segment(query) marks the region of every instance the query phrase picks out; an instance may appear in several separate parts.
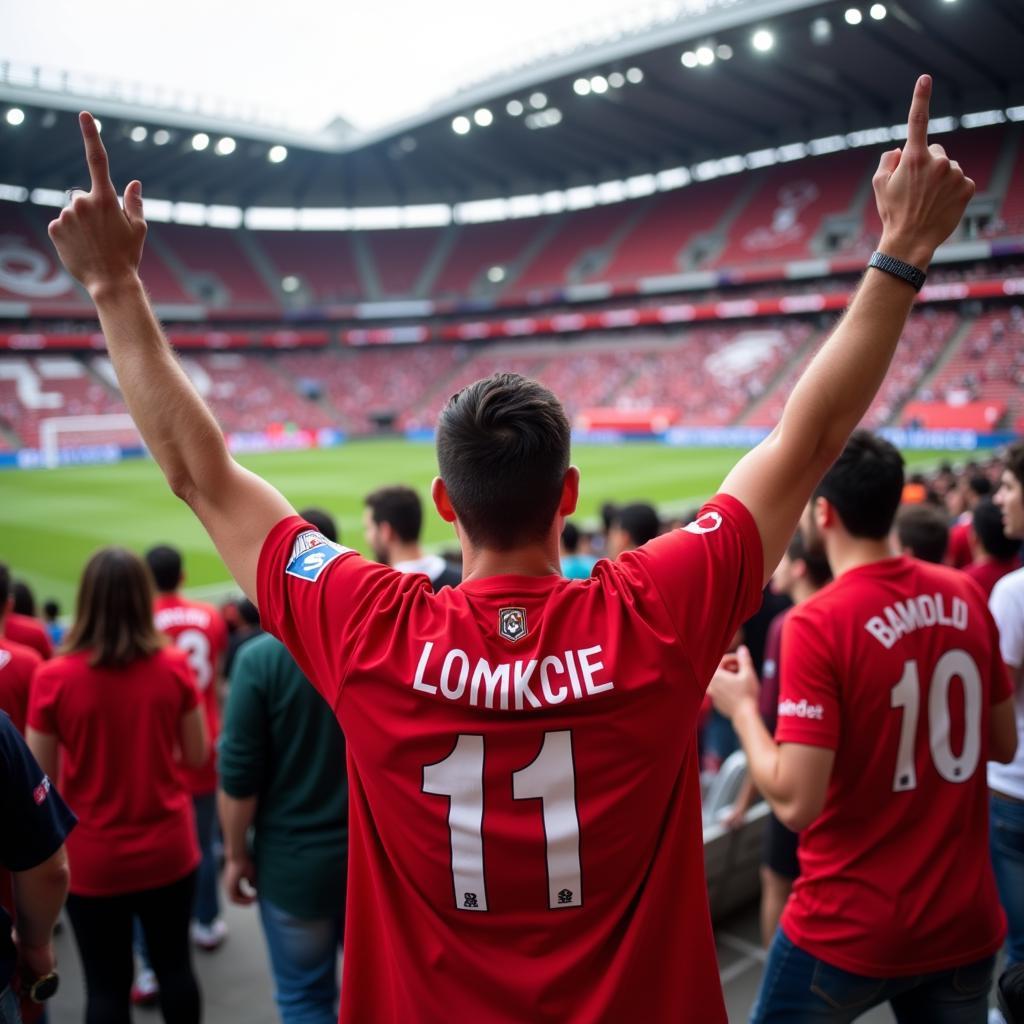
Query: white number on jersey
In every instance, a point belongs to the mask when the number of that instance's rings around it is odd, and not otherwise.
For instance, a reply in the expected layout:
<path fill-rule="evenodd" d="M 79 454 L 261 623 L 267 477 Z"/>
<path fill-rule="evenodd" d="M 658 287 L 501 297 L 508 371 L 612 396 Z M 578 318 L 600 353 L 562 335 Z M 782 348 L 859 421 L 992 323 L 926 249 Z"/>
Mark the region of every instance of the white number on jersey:
<path fill-rule="evenodd" d="M 195 675 L 198 690 L 203 693 L 209 686 L 213 679 L 214 673 L 214 667 L 212 663 L 209 638 L 205 633 L 197 629 L 185 629 L 175 639 L 175 645 L 186 653 L 188 661 Z"/>
<path fill-rule="evenodd" d="M 973 776 L 980 760 L 981 742 L 982 690 L 980 673 L 973 659 L 963 650 L 955 649 L 946 652 L 936 664 L 929 689 L 928 706 L 929 743 L 933 764 L 943 780 L 954 783 L 963 783 Z M 892 688 L 890 706 L 903 710 L 893 788 L 897 792 L 916 789 L 915 740 L 920 708 L 920 683 L 916 659 L 905 662 L 902 679 Z M 959 755 L 954 754 L 951 746 L 949 697 L 951 682 L 958 677 L 963 688 L 965 729 L 962 749 Z"/>
<path fill-rule="evenodd" d="M 571 731 L 546 732 L 538 755 L 530 764 L 512 774 L 513 796 L 516 800 L 541 799 L 546 845 L 549 909 L 559 909 L 582 905 L 582 886 L 579 850 L 579 827 L 575 795 L 575 778 Z M 488 909 L 485 879 L 482 825 L 484 809 L 484 741 L 482 735 L 459 735 L 454 749 L 444 760 L 424 767 L 422 789 L 426 793 L 448 797 L 452 874 L 456 907 L 461 910 L 484 911 Z"/>

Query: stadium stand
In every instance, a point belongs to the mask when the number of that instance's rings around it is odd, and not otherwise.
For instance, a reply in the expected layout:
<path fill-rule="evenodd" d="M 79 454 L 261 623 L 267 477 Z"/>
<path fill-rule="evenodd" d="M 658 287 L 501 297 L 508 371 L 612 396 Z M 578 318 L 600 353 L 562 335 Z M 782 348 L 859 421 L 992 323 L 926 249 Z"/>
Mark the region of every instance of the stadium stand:
<path fill-rule="evenodd" d="M 350 232 L 313 232 L 301 233 L 265 231 L 252 233 L 253 242 L 265 256 L 280 282 L 289 276 L 297 277 L 301 287 L 305 288 L 309 299 L 315 302 L 351 302 L 360 300 L 364 294 L 364 287 L 360 278 L 352 249 L 352 236 Z"/>
<path fill-rule="evenodd" d="M 360 232 L 359 239 L 365 245 L 372 261 L 379 293 L 371 298 L 407 298 L 415 295 L 417 285 L 441 237 L 441 230 L 429 228 Z"/>
<path fill-rule="evenodd" d="M 531 243 L 551 218 L 531 218 L 516 221 L 466 225 L 461 227 L 433 285 L 432 294 L 438 297 L 471 297 L 476 289 L 486 278 L 486 271 L 492 267 L 510 268 L 521 259 Z"/>

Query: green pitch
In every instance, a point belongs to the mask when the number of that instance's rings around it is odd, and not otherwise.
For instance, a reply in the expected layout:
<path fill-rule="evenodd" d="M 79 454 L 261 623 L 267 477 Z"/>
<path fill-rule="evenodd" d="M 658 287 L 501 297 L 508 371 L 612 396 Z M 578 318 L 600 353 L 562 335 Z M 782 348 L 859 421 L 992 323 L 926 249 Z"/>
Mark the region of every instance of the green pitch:
<path fill-rule="evenodd" d="M 85 560 L 99 547 L 116 543 L 140 552 L 160 542 L 170 542 L 185 551 L 188 591 L 212 596 L 231 589 L 226 570 L 192 513 L 170 493 L 153 461 L 137 460 L 108 466 L 71 467 L 54 470 L 0 472 L 0 559 L 33 587 L 38 601 L 56 597 L 66 615 L 72 612 L 77 579 Z M 434 512 L 428 493 L 437 466 L 432 445 L 395 440 L 355 442 L 333 449 L 245 457 L 241 462 L 276 485 L 297 508 L 316 504 L 337 516 L 344 544 L 366 550 L 361 522 L 363 496 L 380 485 L 405 482 L 420 491 L 426 506 L 424 543 L 434 548 L 455 544 L 454 533 Z M 594 522 L 604 501 L 650 500 L 665 512 L 677 512 L 712 494 L 743 451 L 729 449 L 681 450 L 657 444 L 633 443 L 620 446 L 575 446 L 573 456 L 583 475 L 578 520 Z"/>

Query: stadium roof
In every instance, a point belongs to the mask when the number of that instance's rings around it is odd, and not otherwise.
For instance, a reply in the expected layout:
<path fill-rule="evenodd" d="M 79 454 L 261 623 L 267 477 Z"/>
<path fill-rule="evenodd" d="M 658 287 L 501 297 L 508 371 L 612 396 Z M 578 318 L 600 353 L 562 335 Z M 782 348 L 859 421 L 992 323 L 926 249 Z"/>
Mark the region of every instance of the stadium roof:
<path fill-rule="evenodd" d="M 893 2 L 786 0 L 718 1 L 704 13 L 537 63 L 467 89 L 414 118 L 375 132 L 358 132 L 341 121 L 314 135 L 109 99 L 86 100 L 63 90 L 0 81 L 0 113 L 16 107 L 26 114 L 21 124 L 0 121 L 0 183 L 61 191 L 84 178 L 74 112 L 87 104 L 104 122 L 104 138 L 119 176 L 142 178 L 148 195 L 176 201 L 248 207 L 318 207 L 403 206 L 525 195 L 614 181 L 903 122 L 913 80 L 923 70 L 936 76 L 933 117 L 1024 120 L 1024 9 L 1018 0 L 900 0 Z M 208 136 L 205 149 L 194 147 L 196 133 Z"/>

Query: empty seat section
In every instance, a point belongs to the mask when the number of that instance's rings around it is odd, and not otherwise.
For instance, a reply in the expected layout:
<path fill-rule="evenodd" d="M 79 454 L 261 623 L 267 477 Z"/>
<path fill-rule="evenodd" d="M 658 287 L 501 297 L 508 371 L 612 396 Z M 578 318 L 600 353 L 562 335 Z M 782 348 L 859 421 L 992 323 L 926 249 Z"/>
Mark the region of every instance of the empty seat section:
<path fill-rule="evenodd" d="M 277 308 L 278 303 L 251 262 L 234 231 L 169 224 L 160 224 L 155 233 L 157 238 L 172 251 L 177 260 L 191 273 L 210 277 L 226 291 L 224 306 L 233 309 Z M 207 296 L 207 301 L 215 300 L 217 296 Z"/>
<path fill-rule="evenodd" d="M 873 170 L 863 149 L 775 167 L 761 172 L 759 186 L 731 227 L 726 244 L 714 261 L 715 266 L 731 266 L 809 258 L 813 256 L 810 243 L 818 233 L 826 216 L 848 212 L 859 189 L 867 183 Z"/>
<path fill-rule="evenodd" d="M 417 284 L 442 235 L 442 229 L 431 228 L 411 229 L 361 232 L 360 237 L 365 243 L 373 261 L 382 298 L 412 298 Z"/>
<path fill-rule="evenodd" d="M 559 287 L 568 283 L 568 274 L 588 252 L 602 248 L 610 243 L 611 237 L 635 212 L 635 203 L 618 203 L 611 205 L 567 214 L 553 236 L 533 258 L 512 284 L 510 291 L 519 294 L 535 289 Z"/>
<path fill-rule="evenodd" d="M 1024 235 L 1024 136 L 1019 143 L 1014 165 L 998 219 L 998 233 L 1011 236 Z"/>
<path fill-rule="evenodd" d="M 365 297 L 352 249 L 350 233 L 346 232 L 288 232 L 264 231 L 253 233 L 253 239 L 272 265 L 280 280 L 290 276 L 297 276 L 315 300 L 325 302 L 348 302 L 359 301 Z"/>
<path fill-rule="evenodd" d="M 678 273 L 683 269 L 680 258 L 685 248 L 699 235 L 710 232 L 718 223 L 736 197 L 737 183 L 735 179 L 723 180 L 697 185 L 639 201 L 646 207 L 637 223 L 620 242 L 609 265 L 593 275 L 593 279 L 615 283 L 628 283 L 646 277 Z"/>
<path fill-rule="evenodd" d="M 464 225 L 458 228 L 458 234 L 431 290 L 436 297 L 465 297 L 471 294 L 475 285 L 483 279 L 488 269 L 495 266 L 506 268 L 517 261 L 531 241 L 550 221 L 547 216 L 494 223 Z"/>

